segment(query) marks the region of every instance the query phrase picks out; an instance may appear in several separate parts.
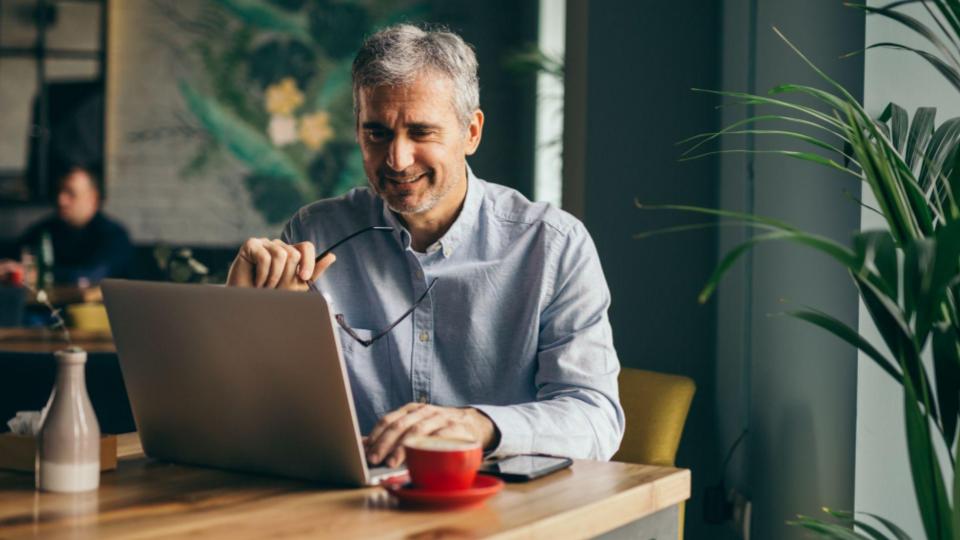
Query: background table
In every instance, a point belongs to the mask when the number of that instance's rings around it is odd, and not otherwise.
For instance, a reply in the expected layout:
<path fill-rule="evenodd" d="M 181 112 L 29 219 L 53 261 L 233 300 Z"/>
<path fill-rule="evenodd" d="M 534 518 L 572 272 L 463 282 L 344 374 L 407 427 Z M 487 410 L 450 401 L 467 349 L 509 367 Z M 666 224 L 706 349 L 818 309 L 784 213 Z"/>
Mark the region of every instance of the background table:
<path fill-rule="evenodd" d="M 44 328 L 0 328 L 0 352 L 16 352 L 51 353 L 67 347 L 68 343 L 64 340 L 62 332 L 54 331 Z M 70 330 L 72 344 L 80 347 L 90 353 L 115 353 L 115 348 L 111 334 L 104 332 L 76 330 Z"/>
<path fill-rule="evenodd" d="M 60 333 L 41 328 L 0 328 L 0 432 L 6 429 L 5 422 L 20 410 L 38 410 L 45 405 L 53 385 L 56 369 L 53 353 L 67 346 Z M 88 352 L 86 371 L 87 388 L 102 430 L 108 433 L 120 433 L 134 431 L 135 427 L 112 339 L 109 333 L 74 331 L 70 332 L 74 344 L 83 348 Z"/>
<path fill-rule="evenodd" d="M 576 461 L 572 468 L 526 484 L 511 484 L 481 507 L 455 511 L 401 510 L 382 488 L 327 489 L 303 482 L 162 463 L 141 457 L 137 440 L 128 435 L 120 439 L 122 458 L 116 471 L 102 474 L 100 490 L 88 494 L 69 495 L 34 492 L 32 475 L 0 472 L 0 537 L 143 538 L 266 538 L 332 537 L 381 538 L 586 538 L 612 531 L 642 538 L 676 538 L 676 505 L 690 496 L 690 472 L 684 469 L 590 461 Z"/>

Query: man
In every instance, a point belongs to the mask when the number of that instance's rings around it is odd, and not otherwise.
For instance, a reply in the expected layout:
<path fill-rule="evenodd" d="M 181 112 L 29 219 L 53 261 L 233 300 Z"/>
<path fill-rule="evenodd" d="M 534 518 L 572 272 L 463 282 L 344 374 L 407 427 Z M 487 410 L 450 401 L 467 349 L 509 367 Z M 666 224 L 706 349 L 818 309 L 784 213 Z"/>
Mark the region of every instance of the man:
<path fill-rule="evenodd" d="M 102 198 L 94 167 L 69 167 L 64 174 L 59 175 L 55 214 L 30 227 L 18 241 L 18 248 L 28 248 L 33 250 L 35 256 L 39 256 L 38 250 L 43 234 L 49 234 L 52 243 L 54 260 L 53 275 L 55 283 L 74 285 L 83 281 L 94 284 L 107 277 L 123 275 L 132 254 L 132 247 L 127 234 L 122 226 L 106 217 L 100 210 Z M 7 274 L 17 269 L 21 272 L 20 264 L 13 260 L 0 261 L 0 274 Z"/>
<path fill-rule="evenodd" d="M 455 34 L 398 24 L 366 40 L 352 66 L 357 133 L 370 189 L 356 189 L 339 198 L 318 201 L 301 209 L 288 223 L 280 240 L 248 239 L 229 270 L 228 285 L 306 290 L 309 283 L 328 294 L 341 327 L 341 341 L 369 462 L 396 466 L 404 461 L 402 439 L 417 434 L 476 439 L 492 454 L 545 453 L 608 460 L 618 447 L 624 424 L 616 383 L 619 367 L 607 318 L 609 296 L 594 245 L 582 224 L 571 216 L 544 203 L 531 203 L 516 191 L 475 178 L 465 161 L 480 144 L 485 115 L 480 111 L 476 60 L 473 51 Z M 315 265 L 314 254 L 352 233 L 376 225 L 393 227 L 392 233 L 369 232 L 342 246 Z M 416 309 L 382 337 L 369 343 L 413 305 Z"/>

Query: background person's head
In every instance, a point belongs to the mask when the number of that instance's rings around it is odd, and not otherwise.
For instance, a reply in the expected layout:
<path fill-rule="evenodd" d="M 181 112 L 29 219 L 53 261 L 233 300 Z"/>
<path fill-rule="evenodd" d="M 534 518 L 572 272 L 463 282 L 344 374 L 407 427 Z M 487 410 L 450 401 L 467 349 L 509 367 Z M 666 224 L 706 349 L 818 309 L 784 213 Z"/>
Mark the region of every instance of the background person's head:
<path fill-rule="evenodd" d="M 58 179 L 56 205 L 58 215 L 62 221 L 73 227 L 80 228 L 88 224 L 94 217 L 100 208 L 101 194 L 95 169 L 78 166 L 74 166 L 67 169 Z"/>
<path fill-rule="evenodd" d="M 401 214 L 424 214 L 438 207 L 445 208 L 441 203 L 458 204 L 464 188 L 466 156 L 474 153 L 479 143 L 484 116 L 479 109 L 479 86 L 476 57 L 472 49 L 458 35 L 442 30 L 426 30 L 410 25 L 396 25 L 380 31 L 365 41 L 353 63 L 353 90 L 358 140 L 363 154 L 365 171 L 371 185 L 392 210 Z"/>

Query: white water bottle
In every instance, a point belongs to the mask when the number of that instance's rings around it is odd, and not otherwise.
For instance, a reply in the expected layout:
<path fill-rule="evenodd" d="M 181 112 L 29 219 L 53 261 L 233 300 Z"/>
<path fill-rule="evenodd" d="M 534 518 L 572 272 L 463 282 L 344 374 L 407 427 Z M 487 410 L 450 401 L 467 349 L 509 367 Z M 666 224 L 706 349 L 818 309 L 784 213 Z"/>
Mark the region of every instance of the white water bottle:
<path fill-rule="evenodd" d="M 85 384 L 85 366 L 88 354 L 77 346 L 55 352 L 57 364 L 56 381 L 42 419 L 42 426 L 38 436 L 36 486 L 39 490 L 57 492 L 80 492 L 98 489 L 100 476 L 100 429 Z"/>

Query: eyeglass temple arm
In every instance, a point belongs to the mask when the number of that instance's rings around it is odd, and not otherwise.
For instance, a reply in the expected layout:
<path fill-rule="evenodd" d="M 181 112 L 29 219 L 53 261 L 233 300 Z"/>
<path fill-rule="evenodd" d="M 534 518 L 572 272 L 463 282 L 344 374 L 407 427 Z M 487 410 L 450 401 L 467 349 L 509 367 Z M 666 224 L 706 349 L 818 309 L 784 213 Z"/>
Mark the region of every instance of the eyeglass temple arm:
<path fill-rule="evenodd" d="M 393 232 L 394 228 L 389 226 L 371 226 L 352 233 L 334 244 L 315 257 L 315 262 L 318 262 L 337 247 L 359 235 L 371 231 Z"/>
<path fill-rule="evenodd" d="M 433 279 L 424 292 L 417 300 L 402 316 L 397 319 L 388 327 L 375 336 L 367 340 L 371 343 L 379 339 L 391 331 L 396 326 L 412 313 L 427 296 L 430 292 L 436 283 L 438 278 Z"/>

